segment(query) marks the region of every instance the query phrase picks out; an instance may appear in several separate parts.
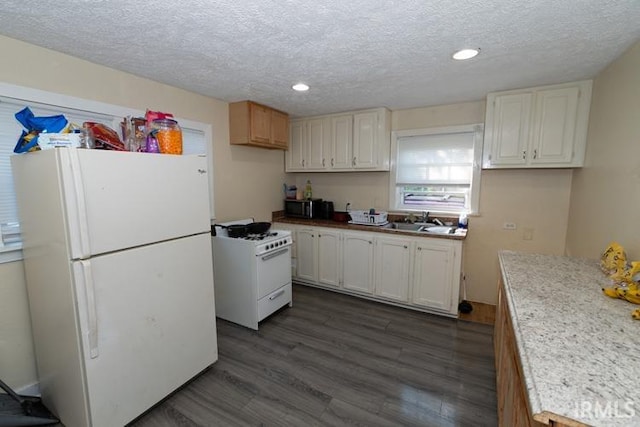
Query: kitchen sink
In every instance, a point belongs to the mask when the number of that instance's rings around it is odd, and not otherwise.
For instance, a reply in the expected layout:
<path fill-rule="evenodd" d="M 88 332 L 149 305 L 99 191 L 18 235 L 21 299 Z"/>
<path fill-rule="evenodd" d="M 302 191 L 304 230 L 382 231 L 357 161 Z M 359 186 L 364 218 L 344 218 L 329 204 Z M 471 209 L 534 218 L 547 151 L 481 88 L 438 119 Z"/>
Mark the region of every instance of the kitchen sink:
<path fill-rule="evenodd" d="M 386 227 L 393 229 L 405 231 L 412 231 L 421 232 L 426 230 L 435 226 L 435 224 L 418 222 L 414 223 L 396 222 L 392 222 Z"/>
<path fill-rule="evenodd" d="M 457 227 L 453 226 L 439 226 L 435 224 L 418 222 L 414 223 L 396 222 L 392 222 L 384 227 L 400 231 L 407 231 L 419 233 L 424 234 L 454 234 Z"/>
<path fill-rule="evenodd" d="M 453 234 L 457 228 L 458 227 L 452 226 L 435 226 L 421 230 L 427 233 L 434 234 Z"/>

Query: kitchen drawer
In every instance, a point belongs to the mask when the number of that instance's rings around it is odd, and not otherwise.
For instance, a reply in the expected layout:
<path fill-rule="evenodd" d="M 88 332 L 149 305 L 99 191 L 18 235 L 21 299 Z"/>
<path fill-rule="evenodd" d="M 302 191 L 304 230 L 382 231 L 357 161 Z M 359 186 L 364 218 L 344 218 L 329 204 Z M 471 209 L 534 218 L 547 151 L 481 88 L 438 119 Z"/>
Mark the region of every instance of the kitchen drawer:
<path fill-rule="evenodd" d="M 262 320 L 280 308 L 287 304 L 290 304 L 292 300 L 292 286 L 290 282 L 277 290 L 259 300 L 258 301 L 258 321 Z"/>

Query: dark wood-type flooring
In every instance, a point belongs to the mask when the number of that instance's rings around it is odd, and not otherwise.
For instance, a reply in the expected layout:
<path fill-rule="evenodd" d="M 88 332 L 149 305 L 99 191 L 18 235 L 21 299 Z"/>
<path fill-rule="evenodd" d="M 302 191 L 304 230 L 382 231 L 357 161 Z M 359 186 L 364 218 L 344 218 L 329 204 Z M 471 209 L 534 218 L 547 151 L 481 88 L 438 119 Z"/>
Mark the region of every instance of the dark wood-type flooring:
<path fill-rule="evenodd" d="M 293 307 L 283 309 L 261 323 L 258 332 L 218 319 L 219 360 L 208 370 L 133 423 L 135 427 L 167 426 L 440 426 L 497 426 L 494 356 L 492 341 L 493 326 L 426 314 L 300 285 L 294 285 Z"/>

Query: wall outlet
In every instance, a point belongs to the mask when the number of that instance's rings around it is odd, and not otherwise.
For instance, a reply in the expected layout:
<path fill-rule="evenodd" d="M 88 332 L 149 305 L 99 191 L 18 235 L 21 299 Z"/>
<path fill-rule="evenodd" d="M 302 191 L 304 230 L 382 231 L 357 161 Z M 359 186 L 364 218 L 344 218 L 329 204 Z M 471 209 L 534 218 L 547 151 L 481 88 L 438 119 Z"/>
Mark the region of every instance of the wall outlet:
<path fill-rule="evenodd" d="M 516 230 L 516 223 L 508 222 L 504 222 L 503 225 L 503 229 L 508 230 Z"/>
<path fill-rule="evenodd" d="M 533 234 L 534 230 L 531 228 L 525 228 L 523 231 L 523 240 L 533 240 Z"/>

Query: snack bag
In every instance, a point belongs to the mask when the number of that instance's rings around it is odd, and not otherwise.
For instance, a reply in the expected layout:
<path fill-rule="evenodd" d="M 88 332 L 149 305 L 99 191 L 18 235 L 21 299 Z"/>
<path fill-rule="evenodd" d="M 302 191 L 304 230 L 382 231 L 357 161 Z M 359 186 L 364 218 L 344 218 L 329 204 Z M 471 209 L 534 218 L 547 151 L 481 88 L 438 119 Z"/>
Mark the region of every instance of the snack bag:
<path fill-rule="evenodd" d="M 62 115 L 40 117 L 36 117 L 28 107 L 26 107 L 15 114 L 15 118 L 21 123 L 26 130 L 23 130 L 14 149 L 14 153 L 21 153 L 39 150 L 38 141 L 39 134 L 43 132 L 52 133 L 69 133 L 69 124 L 66 118 Z"/>
<path fill-rule="evenodd" d="M 125 151 L 124 143 L 121 141 L 116 131 L 107 126 L 100 123 L 90 122 L 84 122 L 83 126 L 90 134 L 94 140 L 95 148 L 100 149 L 108 149 L 112 150 Z"/>

